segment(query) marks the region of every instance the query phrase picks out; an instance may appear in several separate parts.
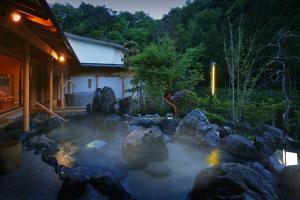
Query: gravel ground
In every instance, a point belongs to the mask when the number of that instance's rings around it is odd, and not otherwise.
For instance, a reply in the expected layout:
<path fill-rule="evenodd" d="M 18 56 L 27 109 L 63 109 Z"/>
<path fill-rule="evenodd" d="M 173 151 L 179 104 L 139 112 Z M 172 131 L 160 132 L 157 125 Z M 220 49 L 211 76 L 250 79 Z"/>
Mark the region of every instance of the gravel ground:
<path fill-rule="evenodd" d="M 40 155 L 37 155 L 32 152 L 24 151 L 23 154 L 23 162 L 21 167 L 17 170 L 11 173 L 3 175 L 0 175 L 0 200 L 55 200 L 58 191 L 62 183 L 62 182 L 55 173 L 53 168 L 47 164 L 42 161 Z"/>

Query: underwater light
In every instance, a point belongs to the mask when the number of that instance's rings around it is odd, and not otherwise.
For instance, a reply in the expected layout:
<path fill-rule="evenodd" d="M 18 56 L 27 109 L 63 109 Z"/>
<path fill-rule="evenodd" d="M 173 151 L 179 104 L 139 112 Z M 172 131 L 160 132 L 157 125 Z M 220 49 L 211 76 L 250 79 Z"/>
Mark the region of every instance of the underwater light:
<path fill-rule="evenodd" d="M 91 142 L 86 145 L 87 148 L 94 149 L 98 149 L 106 145 L 107 143 L 107 142 L 100 140 L 95 140 Z"/>
<path fill-rule="evenodd" d="M 207 164 L 210 166 L 214 166 L 219 165 L 221 161 L 220 156 L 220 151 L 217 149 L 215 149 L 211 151 L 208 156 L 207 160 Z"/>

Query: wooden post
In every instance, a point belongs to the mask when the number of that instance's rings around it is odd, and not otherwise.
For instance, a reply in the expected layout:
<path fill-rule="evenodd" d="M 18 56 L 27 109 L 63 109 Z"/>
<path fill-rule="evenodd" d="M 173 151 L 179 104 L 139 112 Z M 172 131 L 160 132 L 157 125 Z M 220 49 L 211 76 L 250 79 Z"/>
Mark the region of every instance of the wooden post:
<path fill-rule="evenodd" d="M 122 98 L 126 97 L 125 96 L 125 84 L 124 77 L 122 77 Z"/>
<path fill-rule="evenodd" d="M 0 164 L 1 162 L 0 169 L 0 174 L 5 173 L 11 172 L 21 166 L 22 160 L 22 144 L 20 141 L 14 140 L 10 140 L 12 141 L 2 142 L 0 144 Z"/>
<path fill-rule="evenodd" d="M 96 91 L 98 88 L 98 76 L 96 74 Z"/>
<path fill-rule="evenodd" d="M 24 65 L 23 78 L 23 88 L 24 86 L 23 92 L 24 90 L 23 97 L 23 116 L 24 128 L 24 132 L 29 132 L 30 130 L 30 89 L 30 66 L 30 46 L 28 42 L 26 40 L 25 45 Z"/>
<path fill-rule="evenodd" d="M 61 99 L 60 104 L 61 108 L 64 108 L 64 70 L 62 65 L 61 64 L 61 68 L 60 81 L 60 98 L 61 96 L 60 101 Z"/>
<path fill-rule="evenodd" d="M 23 67 L 24 63 L 22 61 L 20 64 L 19 79 L 19 105 L 20 107 L 23 106 Z"/>
<path fill-rule="evenodd" d="M 52 113 L 53 109 L 53 58 L 51 58 L 51 60 L 49 64 L 49 78 L 48 76 L 49 80 L 48 78 L 49 90 L 49 109 Z"/>

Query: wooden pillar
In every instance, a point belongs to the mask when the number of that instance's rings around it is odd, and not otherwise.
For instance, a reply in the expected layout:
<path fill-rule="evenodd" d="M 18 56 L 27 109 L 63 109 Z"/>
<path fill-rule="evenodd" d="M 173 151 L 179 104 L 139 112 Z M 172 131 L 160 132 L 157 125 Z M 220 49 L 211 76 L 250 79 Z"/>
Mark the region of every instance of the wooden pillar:
<path fill-rule="evenodd" d="M 49 74 L 48 78 L 49 90 L 49 110 L 52 111 L 53 111 L 53 58 L 51 58 L 51 60 L 49 64 Z"/>
<path fill-rule="evenodd" d="M 63 108 L 64 108 L 64 70 L 62 65 L 61 67 L 60 82 L 60 98 L 61 96 L 60 101 L 60 107 Z"/>
<path fill-rule="evenodd" d="M 24 66 L 23 73 L 23 85 L 24 89 L 22 90 L 24 91 L 23 96 L 23 116 L 24 128 L 24 132 L 29 132 L 30 130 L 30 89 L 29 87 L 30 85 L 30 46 L 28 42 L 26 40 L 25 45 Z"/>
<path fill-rule="evenodd" d="M 98 88 L 98 75 L 96 75 L 96 91 Z"/>
<path fill-rule="evenodd" d="M 23 106 L 23 70 L 24 62 L 20 62 L 20 66 L 19 77 L 19 105 L 20 107 Z"/>
<path fill-rule="evenodd" d="M 122 77 L 122 98 L 126 97 L 125 96 L 125 84 L 124 77 Z"/>

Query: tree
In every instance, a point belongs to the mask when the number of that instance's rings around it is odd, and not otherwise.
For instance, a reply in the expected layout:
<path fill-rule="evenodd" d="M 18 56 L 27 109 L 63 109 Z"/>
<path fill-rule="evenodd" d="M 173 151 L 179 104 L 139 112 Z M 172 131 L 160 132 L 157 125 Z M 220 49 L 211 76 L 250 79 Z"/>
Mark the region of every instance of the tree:
<path fill-rule="evenodd" d="M 173 83 L 178 76 L 176 65 L 177 58 L 177 54 L 175 50 L 174 41 L 168 38 L 165 38 L 157 44 L 152 44 L 146 47 L 142 53 L 133 56 L 128 58 L 128 62 L 131 69 L 134 75 L 134 84 L 144 85 L 145 89 L 147 93 L 150 97 L 159 101 L 164 95 L 164 94 L 173 89 L 172 88 Z"/>
<path fill-rule="evenodd" d="M 229 76 L 230 81 L 231 105 L 231 112 L 232 118 L 234 122 L 240 122 L 242 118 L 243 107 L 248 101 L 251 94 L 256 86 L 259 79 L 262 74 L 270 63 L 268 63 L 259 68 L 260 69 L 255 70 L 255 66 L 257 63 L 259 52 L 255 45 L 256 33 L 247 44 L 243 36 L 242 21 L 242 17 L 236 31 L 233 31 L 231 22 L 228 17 L 229 30 L 228 37 L 224 39 L 224 47 L 225 57 L 227 65 L 227 69 Z"/>
<path fill-rule="evenodd" d="M 181 75 L 177 82 L 176 83 L 176 90 L 183 90 L 185 89 L 192 90 L 198 85 L 200 81 L 204 80 L 203 72 L 204 66 L 202 62 L 205 54 L 205 48 L 203 44 L 201 44 L 193 48 L 188 48 L 184 54 L 183 53 L 181 57 L 179 60 L 177 65 L 178 69 L 179 70 Z"/>
<path fill-rule="evenodd" d="M 300 60 L 300 57 L 299 57 L 295 55 L 289 55 L 287 54 L 285 49 L 284 48 L 284 42 L 292 38 L 299 37 L 300 37 L 300 36 L 292 33 L 293 32 L 281 30 L 277 32 L 275 41 L 271 42 L 267 46 L 275 49 L 275 53 L 272 57 L 272 58 L 271 62 L 276 64 L 277 68 L 275 72 L 276 76 L 275 82 L 280 82 L 281 87 L 281 91 L 285 102 L 285 110 L 283 114 L 282 115 L 283 123 L 286 130 L 289 130 L 289 122 L 288 124 L 289 115 L 291 107 L 291 101 L 287 92 L 287 76 L 288 68 L 287 63 L 291 60 Z"/>
<path fill-rule="evenodd" d="M 201 56 L 203 56 L 204 48 L 202 44 L 197 47 L 189 49 L 184 53 L 178 61 L 178 55 L 175 49 L 175 42 L 166 37 L 157 44 L 152 44 L 146 47 L 142 53 L 129 57 L 127 62 L 134 75 L 134 83 L 139 86 L 143 86 L 146 92 L 146 96 L 155 104 L 161 104 L 163 97 L 165 102 L 172 106 L 175 116 L 177 113 L 177 108 L 171 98 L 173 94 L 181 90 L 192 90 L 203 78 L 202 71 L 203 65 L 201 62 Z"/>

